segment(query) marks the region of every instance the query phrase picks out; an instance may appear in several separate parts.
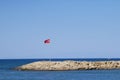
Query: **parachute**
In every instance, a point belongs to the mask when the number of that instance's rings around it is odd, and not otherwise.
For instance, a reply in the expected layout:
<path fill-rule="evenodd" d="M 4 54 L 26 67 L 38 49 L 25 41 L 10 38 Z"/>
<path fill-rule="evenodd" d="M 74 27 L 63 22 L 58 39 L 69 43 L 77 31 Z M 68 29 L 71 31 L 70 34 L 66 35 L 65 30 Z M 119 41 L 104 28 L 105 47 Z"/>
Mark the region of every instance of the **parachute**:
<path fill-rule="evenodd" d="M 50 39 L 48 39 L 44 40 L 45 45 L 46 44 L 49 44 L 50 43 Z"/>

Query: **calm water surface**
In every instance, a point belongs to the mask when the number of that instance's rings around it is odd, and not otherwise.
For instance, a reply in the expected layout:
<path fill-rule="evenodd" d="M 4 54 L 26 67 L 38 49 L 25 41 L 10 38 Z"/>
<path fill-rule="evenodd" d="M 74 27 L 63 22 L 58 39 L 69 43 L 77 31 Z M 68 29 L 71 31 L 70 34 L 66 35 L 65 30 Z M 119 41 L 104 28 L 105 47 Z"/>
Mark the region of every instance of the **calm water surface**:
<path fill-rule="evenodd" d="M 14 60 L 10 59 L 11 60 L 7 59 L 1 59 L 0 62 L 0 80 L 120 80 L 120 70 L 89 70 L 73 71 L 17 71 L 12 68 L 14 68 L 20 65 L 36 61 L 43 60 L 49 60 L 47 59 L 12 59 Z M 110 59 L 74 59 L 72 60 L 87 61 L 97 61 L 112 60 Z M 59 61 L 59 60 L 61 61 L 66 59 L 51 59 L 54 61 Z M 114 60 L 120 60 L 120 59 L 111 59 Z"/>

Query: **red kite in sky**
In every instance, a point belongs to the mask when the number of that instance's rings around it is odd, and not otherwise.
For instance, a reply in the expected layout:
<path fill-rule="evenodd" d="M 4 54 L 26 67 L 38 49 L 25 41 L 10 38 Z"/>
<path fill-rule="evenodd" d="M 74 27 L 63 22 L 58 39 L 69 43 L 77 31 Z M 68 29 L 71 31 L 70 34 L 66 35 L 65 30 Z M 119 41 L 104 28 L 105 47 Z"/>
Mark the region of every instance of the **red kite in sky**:
<path fill-rule="evenodd" d="M 48 39 L 44 41 L 45 44 L 49 44 L 50 43 L 50 39 Z"/>

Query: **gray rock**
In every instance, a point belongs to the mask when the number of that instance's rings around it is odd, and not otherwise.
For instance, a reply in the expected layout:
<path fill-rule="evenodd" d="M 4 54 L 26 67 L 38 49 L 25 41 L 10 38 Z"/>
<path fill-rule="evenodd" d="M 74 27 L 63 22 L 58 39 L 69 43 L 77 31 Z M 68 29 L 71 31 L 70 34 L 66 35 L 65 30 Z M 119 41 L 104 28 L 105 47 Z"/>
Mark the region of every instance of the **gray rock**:
<path fill-rule="evenodd" d="M 62 70 L 91 70 L 95 69 L 93 70 L 104 69 L 120 69 L 120 61 L 97 61 L 93 62 L 81 61 L 39 61 L 35 62 L 23 65 L 16 68 L 14 69 L 21 70 L 40 70 L 42 71 L 46 70 L 50 71 L 57 70 L 61 71 Z"/>

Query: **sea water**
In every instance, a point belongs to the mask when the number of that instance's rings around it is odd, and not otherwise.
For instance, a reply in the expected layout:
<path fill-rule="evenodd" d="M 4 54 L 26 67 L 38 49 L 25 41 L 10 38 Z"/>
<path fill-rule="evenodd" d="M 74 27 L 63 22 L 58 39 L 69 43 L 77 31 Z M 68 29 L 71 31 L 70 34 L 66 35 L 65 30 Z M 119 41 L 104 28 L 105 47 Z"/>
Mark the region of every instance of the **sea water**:
<path fill-rule="evenodd" d="M 91 58 L 93 59 L 1 59 L 0 62 L 0 80 L 120 80 L 120 70 L 88 70 L 72 71 L 20 71 L 14 70 L 15 67 L 28 63 L 34 62 L 37 61 L 45 61 L 43 60 L 48 61 L 48 60 L 55 61 L 60 61 L 69 60 L 84 61 L 103 61 L 116 60 L 114 61 L 120 60 L 120 59 L 95 59 Z"/>

